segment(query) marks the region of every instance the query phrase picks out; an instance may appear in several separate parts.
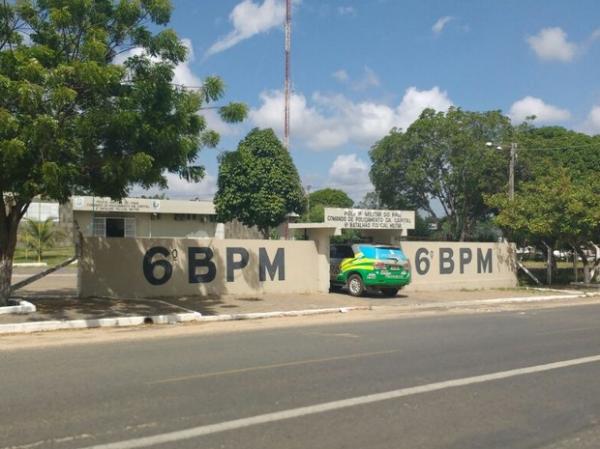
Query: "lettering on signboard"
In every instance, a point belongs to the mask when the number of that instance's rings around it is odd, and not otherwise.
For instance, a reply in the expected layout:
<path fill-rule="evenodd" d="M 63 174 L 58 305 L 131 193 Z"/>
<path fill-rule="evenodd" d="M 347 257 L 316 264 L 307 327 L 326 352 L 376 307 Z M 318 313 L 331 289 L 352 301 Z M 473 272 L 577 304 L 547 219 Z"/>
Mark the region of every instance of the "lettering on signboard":
<path fill-rule="evenodd" d="M 470 248 L 462 248 L 459 250 L 460 268 L 460 273 L 463 274 L 465 270 L 465 266 L 471 262 L 472 258 L 472 252 Z"/>
<path fill-rule="evenodd" d="M 414 211 L 388 210 L 354 209 L 330 208 L 325 208 L 325 224 L 334 225 L 341 228 L 352 229 L 376 229 L 383 230 L 388 229 L 392 230 L 409 229 L 414 229 L 415 215 Z"/>
<path fill-rule="evenodd" d="M 477 250 L 477 273 L 485 273 L 487 272 L 492 273 L 492 249 L 488 249 L 484 257 L 483 252 L 479 247 Z"/>
<path fill-rule="evenodd" d="M 271 280 L 275 280 L 275 274 L 278 273 L 278 280 L 282 281 L 285 280 L 285 255 L 283 247 L 278 249 L 272 263 L 269 259 L 267 252 L 265 248 L 259 248 L 259 281 L 263 282 L 266 281 L 266 273 L 268 273 Z"/>
<path fill-rule="evenodd" d="M 439 270 L 440 274 L 452 274 L 454 270 L 454 260 L 453 262 L 454 251 L 450 248 L 440 248 L 440 261 Z"/>
<path fill-rule="evenodd" d="M 211 282 L 215 279 L 217 271 L 215 263 L 212 261 L 214 254 L 211 248 L 207 247 L 188 247 L 188 283 L 207 283 Z M 202 273 L 198 271 L 202 269 Z"/>
<path fill-rule="evenodd" d="M 170 259 L 177 261 L 177 249 L 170 250 L 160 245 L 147 250 L 143 258 L 142 268 L 145 279 L 152 285 L 160 286 L 166 283 L 173 277 L 173 265 Z M 188 258 L 187 265 L 188 282 L 192 284 L 213 282 L 218 274 L 218 268 L 214 260 L 215 254 L 211 247 L 189 247 L 187 253 Z M 258 270 L 257 277 L 260 282 L 265 282 L 268 278 L 272 281 L 285 281 L 285 248 L 277 248 L 273 258 L 271 259 L 266 248 L 260 247 L 258 253 Z M 241 247 L 230 247 L 225 250 L 226 254 L 225 261 L 225 277 L 227 282 L 235 282 L 235 271 L 243 270 L 248 266 L 250 259 L 249 251 Z"/>
<path fill-rule="evenodd" d="M 460 274 L 464 274 L 466 267 L 473 263 L 473 251 L 469 248 L 459 248 L 458 253 L 458 258 L 456 259 L 455 251 L 451 248 L 439 248 L 439 261 L 437 265 L 440 275 L 448 275 L 455 274 L 457 264 L 458 270 Z M 421 246 L 415 253 L 414 260 L 414 268 L 417 274 L 421 275 L 425 275 L 430 271 L 435 252 Z M 477 248 L 477 274 L 493 273 L 493 249 L 491 248 L 484 250 Z"/>
<path fill-rule="evenodd" d="M 169 250 L 163 247 L 158 246 L 149 249 L 145 254 L 143 260 L 143 272 L 146 279 L 151 285 L 162 285 L 169 281 L 172 275 L 172 265 L 168 260 L 164 259 L 153 260 L 156 255 L 161 255 L 166 258 L 170 254 Z M 156 268 L 162 268 L 162 274 L 158 274 Z"/>

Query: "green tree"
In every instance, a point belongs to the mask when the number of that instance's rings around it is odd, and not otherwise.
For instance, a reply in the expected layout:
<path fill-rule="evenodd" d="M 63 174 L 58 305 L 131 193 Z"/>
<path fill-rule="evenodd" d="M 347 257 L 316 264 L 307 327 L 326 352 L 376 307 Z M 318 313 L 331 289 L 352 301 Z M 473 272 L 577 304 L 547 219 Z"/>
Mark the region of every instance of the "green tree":
<path fill-rule="evenodd" d="M 548 250 L 552 255 L 552 250 L 561 247 L 570 247 L 575 249 L 587 265 L 587 260 L 581 248 L 591 241 L 597 241 L 600 236 L 600 179 L 596 176 L 583 177 L 573 175 L 569 169 L 556 165 L 553 169 L 531 181 L 521 184 L 512 201 L 505 193 L 493 195 L 487 198 L 488 204 L 498 210 L 495 221 L 508 235 L 512 239 L 520 243 L 536 244 L 543 243 L 549 246 Z"/>
<path fill-rule="evenodd" d="M 405 132 L 395 129 L 373 146 L 370 153 L 373 163 L 370 175 L 381 202 L 386 206 L 397 209 L 422 209 L 434 218 L 438 216 L 431 202 L 438 202 L 444 212 L 450 240 L 467 240 L 473 235 L 476 223 L 487 218 L 491 211 L 482 198 L 485 193 L 495 193 L 505 188 L 507 179 L 508 155 L 486 146 L 486 142 L 508 141 L 513 132 L 509 119 L 497 111 L 480 112 L 470 112 L 451 107 L 446 113 L 425 109 L 419 118 Z"/>
<path fill-rule="evenodd" d="M 305 205 L 304 193 L 297 170 L 290 155 L 271 129 L 262 130 L 255 128 L 240 142 L 236 151 L 222 153 L 220 157 L 218 188 L 214 200 L 218 221 L 227 221 L 236 219 L 247 226 L 256 226 L 267 240 L 270 235 L 270 230 L 284 221 L 288 213 L 303 213 Z"/>
<path fill-rule="evenodd" d="M 45 251 L 49 250 L 55 247 L 58 239 L 60 239 L 63 235 L 61 231 L 56 225 L 53 220 L 50 218 L 44 221 L 30 220 L 26 220 L 22 238 L 23 242 L 29 250 L 33 251 L 37 256 L 39 262 L 41 262 Z"/>
<path fill-rule="evenodd" d="M 173 30 L 166 28 L 173 8 L 168 0 L 20 0 L 16 2 L 0 1 L 0 304 L 5 303 L 9 294 L 18 225 L 33 198 L 38 195 L 64 202 L 74 193 L 120 198 L 126 196 L 131 184 L 166 187 L 165 171 L 178 174 L 188 180 L 199 181 L 205 172 L 195 162 L 200 146 L 216 146 L 219 135 L 207 127 L 204 118 L 197 113 L 206 104 L 223 96 L 223 82 L 217 77 L 208 77 L 200 90 L 192 91 L 173 84 L 174 67 L 186 59 L 186 49 Z M 246 107 L 240 104 L 229 104 L 219 110 L 224 120 L 234 121 L 244 118 Z M 134 48 L 138 50 L 122 64 L 114 64 L 115 58 Z"/>
<path fill-rule="evenodd" d="M 307 212 L 307 216 L 308 222 L 324 222 L 324 208 L 328 207 L 347 208 L 351 208 L 355 202 L 343 191 L 339 189 L 328 188 L 324 188 L 309 194 L 308 199 L 309 209 Z"/>
<path fill-rule="evenodd" d="M 362 200 L 357 204 L 357 208 L 364 209 L 381 209 L 380 201 L 377 193 L 373 191 L 365 194 Z"/>
<path fill-rule="evenodd" d="M 516 140 L 519 145 L 517 171 L 517 181 L 528 181 L 544 174 L 558 166 L 566 167 L 573 176 L 590 176 L 600 172 L 600 135 L 592 136 L 563 128 L 558 126 L 534 127 L 528 122 L 516 128 Z"/>

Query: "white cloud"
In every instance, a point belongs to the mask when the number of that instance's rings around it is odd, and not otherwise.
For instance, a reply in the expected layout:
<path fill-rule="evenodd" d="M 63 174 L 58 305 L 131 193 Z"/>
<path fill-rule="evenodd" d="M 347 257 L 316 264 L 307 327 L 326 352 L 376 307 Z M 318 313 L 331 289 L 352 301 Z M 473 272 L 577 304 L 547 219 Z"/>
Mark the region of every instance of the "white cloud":
<path fill-rule="evenodd" d="M 238 124 L 234 125 L 223 121 L 217 111 L 213 109 L 204 109 L 199 113 L 206 119 L 207 128 L 216 131 L 221 137 L 226 136 L 239 136 L 241 132 L 242 126 Z"/>
<path fill-rule="evenodd" d="M 350 76 L 346 70 L 342 69 L 336 71 L 332 75 L 338 82 L 349 85 L 353 90 L 360 91 L 366 90 L 372 87 L 376 87 L 380 86 L 380 82 L 379 78 L 377 74 L 374 70 L 367 66 L 364 66 L 363 73 L 362 77 L 354 80 L 352 80 Z"/>
<path fill-rule="evenodd" d="M 202 86 L 202 80 L 195 75 L 190 68 L 189 64 L 194 61 L 194 52 L 191 40 L 187 38 L 184 38 L 180 40 L 184 46 L 188 49 L 188 55 L 187 60 L 175 66 L 174 71 L 173 83 L 188 86 Z M 136 47 L 118 55 L 114 59 L 114 64 L 123 64 L 129 57 L 142 55 L 145 51 L 140 47 Z M 152 61 L 157 62 L 161 59 L 152 57 L 150 58 Z"/>
<path fill-rule="evenodd" d="M 316 93 L 312 95 L 310 103 L 304 95 L 297 93 L 292 94 L 290 105 L 291 135 L 294 143 L 317 150 L 336 148 L 349 143 L 367 147 L 384 136 L 394 127 L 406 129 L 418 117 L 422 110 L 428 108 L 446 111 L 453 104 L 446 93 L 437 87 L 421 91 L 414 87 L 410 87 L 406 91 L 401 103 L 395 107 L 371 101 L 354 102 L 343 95 L 327 95 Z M 282 91 L 268 91 L 260 94 L 261 106 L 251 110 L 249 116 L 251 121 L 257 126 L 264 128 L 273 128 L 281 137 L 283 126 L 283 113 L 284 97 Z"/>
<path fill-rule="evenodd" d="M 353 89 L 358 91 L 365 90 L 372 87 L 377 87 L 381 84 L 378 76 L 375 71 L 365 65 L 363 77 L 354 82 L 352 86 Z"/>
<path fill-rule="evenodd" d="M 332 75 L 337 81 L 341 82 L 345 82 L 349 80 L 349 76 L 346 70 L 342 69 L 335 71 Z"/>
<path fill-rule="evenodd" d="M 543 28 L 538 34 L 527 38 L 527 41 L 532 49 L 541 60 L 568 62 L 574 59 L 579 47 L 574 43 L 568 41 L 567 34 L 559 27 Z"/>
<path fill-rule="evenodd" d="M 441 33 L 444 29 L 447 24 L 454 19 L 452 16 L 443 16 L 445 17 L 441 17 L 433 24 L 432 29 L 433 33 L 437 35 Z"/>
<path fill-rule="evenodd" d="M 401 103 L 397 108 L 398 120 L 398 127 L 405 129 L 416 120 L 423 110 L 427 108 L 431 108 L 440 111 L 445 111 L 453 104 L 449 98 L 446 91 L 442 91 L 436 86 L 431 89 L 419 91 L 416 87 L 411 87 L 407 89 Z"/>
<path fill-rule="evenodd" d="M 349 15 L 354 16 L 356 15 L 356 11 L 354 7 L 350 6 L 340 6 L 337 8 L 338 14 L 342 15 Z"/>
<path fill-rule="evenodd" d="M 261 33 L 267 32 L 272 29 L 280 26 L 284 23 L 285 17 L 285 4 L 283 0 L 264 0 L 261 4 L 255 3 L 251 0 L 244 0 L 235 6 L 229 16 L 229 21 L 233 24 L 233 29 L 227 34 L 214 43 L 206 52 L 206 57 L 226 50 L 236 45 L 240 42 Z M 299 0 L 294 0 L 295 4 L 299 3 Z"/>
<path fill-rule="evenodd" d="M 600 106 L 595 106 L 589 113 L 585 121 L 580 128 L 580 130 L 591 135 L 600 134 Z"/>
<path fill-rule="evenodd" d="M 362 199 L 366 193 L 373 190 L 373 186 L 369 178 L 369 165 L 355 154 L 349 154 L 345 155 L 339 155 L 334 161 L 329 170 L 329 187 L 338 188 L 346 192 L 356 201 Z"/>
<path fill-rule="evenodd" d="M 133 196 L 164 194 L 171 199 L 186 199 L 197 198 L 209 200 L 212 199 L 217 190 L 216 177 L 208 173 L 206 173 L 204 178 L 198 183 L 190 183 L 182 179 L 176 174 L 167 173 L 166 176 L 168 184 L 168 188 L 164 190 L 157 188 L 153 188 L 146 190 L 137 185 L 132 189 L 131 194 Z"/>
<path fill-rule="evenodd" d="M 569 111 L 546 103 L 541 99 L 529 96 L 527 96 L 512 104 L 509 113 L 509 115 L 514 122 L 522 122 L 529 116 L 536 115 L 535 123 L 552 123 L 564 121 L 569 119 L 571 115 Z"/>
<path fill-rule="evenodd" d="M 191 40 L 186 38 L 181 39 L 183 44 L 187 47 L 188 51 L 188 57 L 186 61 L 177 65 L 174 70 L 174 83 L 181 84 L 187 86 L 202 86 L 202 81 L 195 75 L 194 75 L 189 65 L 195 59 L 194 52 Z"/>

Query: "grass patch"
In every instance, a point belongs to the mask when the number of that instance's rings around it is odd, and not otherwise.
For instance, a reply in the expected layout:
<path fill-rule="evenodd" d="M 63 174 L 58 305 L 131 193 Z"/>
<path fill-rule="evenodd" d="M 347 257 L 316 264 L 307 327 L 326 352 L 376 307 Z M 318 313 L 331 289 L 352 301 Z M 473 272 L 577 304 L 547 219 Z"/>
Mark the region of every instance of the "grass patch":
<path fill-rule="evenodd" d="M 523 264 L 526 268 L 531 269 L 546 269 L 546 261 L 524 261 Z M 557 262 L 557 269 L 573 269 L 573 263 L 568 261 L 561 261 Z M 578 261 L 578 267 L 583 266 Z"/>
<path fill-rule="evenodd" d="M 41 260 L 41 261 L 46 263 L 50 266 L 56 265 L 74 256 L 75 252 L 74 246 L 69 246 L 67 247 L 60 247 L 45 251 Z M 22 248 L 17 248 L 13 262 L 16 263 L 25 263 L 38 262 L 37 255 Z"/>

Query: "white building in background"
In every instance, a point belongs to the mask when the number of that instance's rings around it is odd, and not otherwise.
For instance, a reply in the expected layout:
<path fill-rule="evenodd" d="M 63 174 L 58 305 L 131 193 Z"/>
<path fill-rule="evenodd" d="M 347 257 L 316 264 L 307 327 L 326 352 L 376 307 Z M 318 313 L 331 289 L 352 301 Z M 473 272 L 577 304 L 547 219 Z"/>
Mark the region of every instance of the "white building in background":
<path fill-rule="evenodd" d="M 34 201 L 29 205 L 28 209 L 23 218 L 28 220 L 43 221 L 50 219 L 55 222 L 58 222 L 60 217 L 59 210 L 59 203 L 54 202 Z"/>
<path fill-rule="evenodd" d="M 237 222 L 217 223 L 213 201 L 197 201 L 129 198 L 125 198 L 119 202 L 106 198 L 86 196 L 73 196 L 66 208 L 72 210 L 72 221 L 84 236 L 92 236 L 118 238 L 151 238 L 168 237 L 191 238 L 258 238 L 259 232 Z"/>

